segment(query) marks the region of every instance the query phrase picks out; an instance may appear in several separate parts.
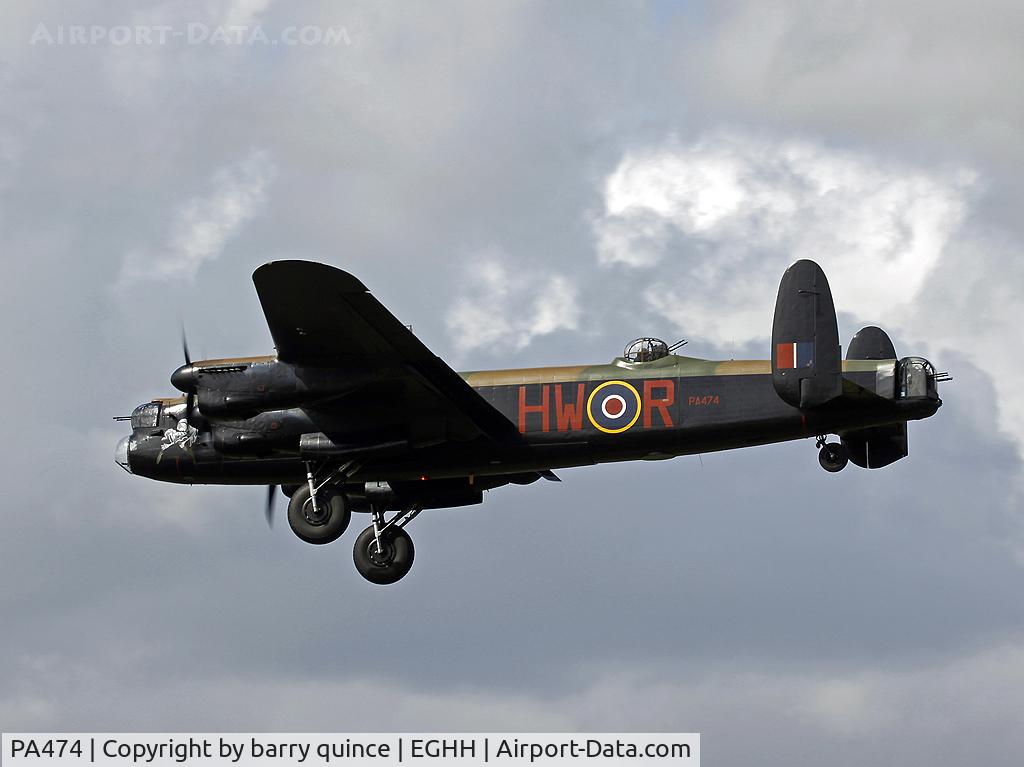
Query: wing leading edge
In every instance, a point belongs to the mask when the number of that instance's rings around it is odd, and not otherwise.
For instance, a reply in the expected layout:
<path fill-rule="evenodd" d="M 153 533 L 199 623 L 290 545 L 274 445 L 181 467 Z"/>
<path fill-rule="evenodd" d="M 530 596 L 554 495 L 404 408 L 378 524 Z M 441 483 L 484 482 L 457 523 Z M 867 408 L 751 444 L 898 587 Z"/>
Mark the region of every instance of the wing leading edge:
<path fill-rule="evenodd" d="M 502 446 L 523 447 L 525 443 L 516 426 L 479 395 L 463 378 L 432 352 L 370 293 L 363 283 L 347 272 L 324 264 L 295 260 L 269 262 L 255 270 L 253 279 L 280 360 L 291 363 L 362 370 L 397 370 L 409 389 L 411 398 L 458 423 L 458 432 L 475 432 Z"/>

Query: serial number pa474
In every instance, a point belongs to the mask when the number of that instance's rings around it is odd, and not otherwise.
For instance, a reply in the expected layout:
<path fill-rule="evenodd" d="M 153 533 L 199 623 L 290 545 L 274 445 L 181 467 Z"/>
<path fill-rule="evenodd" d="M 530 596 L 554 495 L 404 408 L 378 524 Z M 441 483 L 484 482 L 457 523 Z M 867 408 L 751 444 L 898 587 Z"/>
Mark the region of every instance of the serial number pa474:
<path fill-rule="evenodd" d="M 687 402 L 688 405 L 693 406 L 700 406 L 719 405 L 720 403 L 719 395 L 715 395 L 707 394 L 709 395 L 697 396 L 689 396 Z"/>
<path fill-rule="evenodd" d="M 30 740 L 12 739 L 10 742 L 11 758 L 53 758 L 76 757 L 81 758 L 83 754 L 82 740 L 55 739 L 43 740 L 28 739 Z"/>

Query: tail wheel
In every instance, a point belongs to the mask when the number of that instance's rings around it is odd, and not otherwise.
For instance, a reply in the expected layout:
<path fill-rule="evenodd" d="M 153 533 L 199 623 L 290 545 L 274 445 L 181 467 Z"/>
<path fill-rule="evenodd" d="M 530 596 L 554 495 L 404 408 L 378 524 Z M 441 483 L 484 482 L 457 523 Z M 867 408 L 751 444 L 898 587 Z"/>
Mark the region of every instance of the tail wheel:
<path fill-rule="evenodd" d="M 821 466 L 828 472 L 838 472 L 845 468 L 849 460 L 849 455 L 845 446 L 840 443 L 826 443 L 820 449 L 818 458 Z"/>
<path fill-rule="evenodd" d="M 329 485 L 324 487 L 317 493 L 315 509 L 308 485 L 302 485 L 295 489 L 291 496 L 288 509 L 288 522 L 295 535 L 305 542 L 318 545 L 333 542 L 344 533 L 350 522 L 351 512 L 342 494 Z"/>
<path fill-rule="evenodd" d="M 384 585 L 397 582 L 408 573 L 412 566 L 414 558 L 414 547 L 411 537 L 402 528 L 392 527 L 385 529 L 380 536 L 379 544 L 372 525 L 361 532 L 354 544 L 353 557 L 357 571 L 367 580 L 373 583 Z"/>

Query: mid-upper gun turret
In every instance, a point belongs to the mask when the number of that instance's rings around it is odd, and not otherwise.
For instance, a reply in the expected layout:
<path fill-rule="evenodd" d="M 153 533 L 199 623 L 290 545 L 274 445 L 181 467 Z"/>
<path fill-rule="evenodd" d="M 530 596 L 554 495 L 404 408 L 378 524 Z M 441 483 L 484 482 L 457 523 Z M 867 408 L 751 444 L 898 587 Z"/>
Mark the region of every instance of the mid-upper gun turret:
<path fill-rule="evenodd" d="M 655 361 L 668 356 L 677 349 L 685 345 L 688 341 L 682 340 L 670 346 L 664 341 L 658 338 L 650 337 L 641 337 L 629 342 L 625 348 L 622 357 L 626 362 L 635 363 L 642 363 Z"/>

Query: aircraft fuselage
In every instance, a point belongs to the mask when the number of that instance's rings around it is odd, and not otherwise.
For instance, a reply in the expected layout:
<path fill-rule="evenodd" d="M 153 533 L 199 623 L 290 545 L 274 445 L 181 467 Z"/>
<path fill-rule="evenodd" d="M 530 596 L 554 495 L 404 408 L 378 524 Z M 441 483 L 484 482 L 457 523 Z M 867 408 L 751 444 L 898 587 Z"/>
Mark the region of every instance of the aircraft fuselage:
<path fill-rule="evenodd" d="M 917 420 L 932 415 L 942 403 L 937 397 L 899 397 L 896 360 L 846 360 L 842 377 L 847 394 L 833 406 L 809 413 L 784 402 L 773 389 L 770 361 L 711 361 L 671 355 L 653 362 L 631 363 L 619 358 L 610 364 L 468 372 L 461 375 L 485 400 L 514 424 L 532 450 L 527 454 L 512 452 L 505 460 L 481 459 L 472 441 L 452 440 L 449 425 L 427 413 L 419 421 L 403 407 L 390 414 L 388 388 L 374 387 L 372 393 L 359 389 L 329 400 L 330 408 L 319 411 L 316 405 L 259 412 L 249 418 L 211 418 L 211 429 L 185 450 L 168 445 L 166 431 L 173 428 L 184 406 L 182 399 L 164 400 L 156 426 L 134 429 L 128 452 L 129 469 L 136 474 L 171 482 L 205 484 L 286 484 L 303 482 L 308 455 L 299 451 L 300 434 L 345 434 L 349 445 L 333 443 L 333 449 L 317 457 L 338 460 L 372 449 L 376 455 L 350 476 L 354 482 L 497 475 L 639 459 L 656 460 Z M 216 360 L 219 369 L 252 367 L 254 359 Z M 254 363 L 266 366 L 285 365 L 262 357 Z"/>

